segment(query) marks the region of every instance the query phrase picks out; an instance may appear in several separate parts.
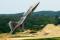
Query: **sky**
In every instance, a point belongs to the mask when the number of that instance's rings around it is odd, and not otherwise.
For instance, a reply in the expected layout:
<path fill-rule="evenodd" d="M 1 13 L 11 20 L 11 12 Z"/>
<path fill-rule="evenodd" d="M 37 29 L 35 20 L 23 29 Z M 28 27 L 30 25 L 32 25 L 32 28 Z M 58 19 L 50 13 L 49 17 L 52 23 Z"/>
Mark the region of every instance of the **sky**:
<path fill-rule="evenodd" d="M 12 14 L 17 13 L 26 12 L 30 6 L 38 2 L 40 2 L 39 6 L 37 8 L 34 12 L 41 11 L 60 11 L 60 0 L 0 0 L 0 14 Z"/>

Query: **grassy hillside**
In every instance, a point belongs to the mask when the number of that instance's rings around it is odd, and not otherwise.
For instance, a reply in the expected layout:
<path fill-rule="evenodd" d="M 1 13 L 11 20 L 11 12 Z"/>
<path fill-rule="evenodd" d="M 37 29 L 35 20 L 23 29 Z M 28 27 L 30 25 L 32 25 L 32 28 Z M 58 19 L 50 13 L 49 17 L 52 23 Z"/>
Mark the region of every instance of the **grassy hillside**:
<path fill-rule="evenodd" d="M 25 29 L 26 29 L 39 30 L 43 28 L 46 24 L 50 23 L 51 25 L 51 23 L 56 24 L 60 24 L 60 11 L 55 12 L 53 11 L 41 11 L 39 12 L 34 12 L 31 16 L 26 19 L 25 24 Z M 23 13 L 19 13 L 17 14 L 0 14 L 0 33 L 3 32 L 9 32 L 10 30 L 8 24 L 9 21 L 16 21 L 20 20 L 21 16 L 22 18 Z M 44 26 L 41 26 L 42 25 Z"/>

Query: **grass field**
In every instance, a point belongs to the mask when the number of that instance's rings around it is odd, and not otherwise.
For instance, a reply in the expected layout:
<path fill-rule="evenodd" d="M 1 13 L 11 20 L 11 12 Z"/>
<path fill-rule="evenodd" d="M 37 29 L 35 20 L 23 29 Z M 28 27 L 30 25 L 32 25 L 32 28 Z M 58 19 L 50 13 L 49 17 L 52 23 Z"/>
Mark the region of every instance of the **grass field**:
<path fill-rule="evenodd" d="M 14 35 L 8 33 L 4 33 L 0 34 L 0 40 L 60 40 L 60 25 L 55 26 L 54 24 L 49 24 L 45 26 L 42 30 L 38 31 L 35 33 L 31 33 L 30 34 L 31 30 L 27 30 L 23 32 L 16 32 L 16 34 L 12 34 Z"/>

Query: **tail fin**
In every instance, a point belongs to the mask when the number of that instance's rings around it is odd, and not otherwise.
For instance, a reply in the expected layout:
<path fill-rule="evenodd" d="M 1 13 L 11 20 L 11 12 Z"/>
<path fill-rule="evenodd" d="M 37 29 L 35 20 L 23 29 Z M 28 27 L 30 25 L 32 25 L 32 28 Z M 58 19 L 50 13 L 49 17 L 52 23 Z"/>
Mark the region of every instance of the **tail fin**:
<path fill-rule="evenodd" d="M 17 24 L 17 23 L 13 21 L 9 21 L 8 25 L 9 25 L 11 31 L 13 31 L 13 30 Z"/>

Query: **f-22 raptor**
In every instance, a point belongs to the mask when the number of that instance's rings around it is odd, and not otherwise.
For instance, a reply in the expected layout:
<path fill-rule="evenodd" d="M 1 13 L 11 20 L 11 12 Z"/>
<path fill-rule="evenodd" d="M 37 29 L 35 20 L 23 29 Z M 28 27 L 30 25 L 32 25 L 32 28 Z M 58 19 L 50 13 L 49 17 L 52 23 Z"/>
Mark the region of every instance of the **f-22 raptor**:
<path fill-rule="evenodd" d="M 9 26 L 11 30 L 10 33 L 13 33 L 18 27 L 22 27 L 23 29 L 23 24 L 28 16 L 30 16 L 35 9 L 36 9 L 40 2 L 39 2 L 35 4 L 30 7 L 27 12 L 23 14 L 23 18 L 22 16 L 21 19 L 17 22 L 15 22 L 9 21 Z"/>

